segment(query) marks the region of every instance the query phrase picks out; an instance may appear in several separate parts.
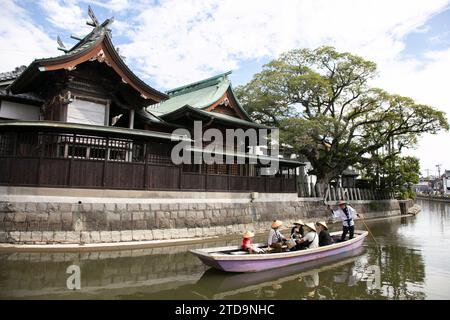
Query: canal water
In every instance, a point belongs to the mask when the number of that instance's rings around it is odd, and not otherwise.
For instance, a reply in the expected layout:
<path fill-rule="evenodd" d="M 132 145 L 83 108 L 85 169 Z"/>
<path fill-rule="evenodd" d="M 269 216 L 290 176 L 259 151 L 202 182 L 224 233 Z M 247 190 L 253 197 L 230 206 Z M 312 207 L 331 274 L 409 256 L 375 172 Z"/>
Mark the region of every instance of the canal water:
<path fill-rule="evenodd" d="M 367 222 L 377 241 L 367 238 L 362 249 L 343 256 L 262 272 L 247 274 L 227 274 L 209 269 L 187 251 L 190 249 L 206 246 L 219 246 L 239 243 L 240 239 L 234 239 L 200 244 L 147 249 L 82 253 L 0 253 L 0 299 L 242 299 L 450 299 L 450 203 L 419 201 L 423 211 L 414 217 L 394 218 Z M 68 290 L 66 283 L 68 277 L 67 268 L 72 265 L 80 267 L 80 290 Z M 358 223 L 357 227 L 362 230 L 365 225 Z"/>

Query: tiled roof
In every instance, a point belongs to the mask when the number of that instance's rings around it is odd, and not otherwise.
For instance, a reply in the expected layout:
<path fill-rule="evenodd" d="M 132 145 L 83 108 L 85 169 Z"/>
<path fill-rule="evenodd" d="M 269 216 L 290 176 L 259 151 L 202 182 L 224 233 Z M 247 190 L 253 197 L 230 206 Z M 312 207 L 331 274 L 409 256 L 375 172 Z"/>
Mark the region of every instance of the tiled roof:
<path fill-rule="evenodd" d="M 167 91 L 167 94 L 171 97 L 173 97 L 180 94 L 183 94 L 201 89 L 201 88 L 208 87 L 220 84 L 225 79 L 229 80 L 227 78 L 227 76 L 232 73 L 229 71 L 224 73 L 216 75 L 212 77 L 202 80 L 186 85 L 172 89 Z"/>
<path fill-rule="evenodd" d="M 43 61 L 48 62 L 53 60 L 66 59 L 76 55 L 90 48 L 97 43 L 103 40 L 104 36 L 109 32 L 107 26 L 113 21 L 110 19 L 108 19 L 100 25 L 96 27 L 87 35 L 64 54 L 59 56 L 49 58 L 37 59 L 35 61 Z"/>
<path fill-rule="evenodd" d="M 15 95 L 8 92 L 7 93 L 6 87 L 0 87 L 0 99 L 2 98 L 6 100 L 15 100 L 26 101 L 36 103 L 43 103 L 43 100 L 39 97 L 31 93 L 15 94 Z"/>
<path fill-rule="evenodd" d="M 179 141 L 183 140 L 188 141 L 192 141 L 192 139 L 178 135 L 173 135 L 169 133 L 160 132 L 145 130 L 124 128 L 120 127 L 106 126 L 70 123 L 55 121 L 36 121 L 8 120 L 6 121 L 0 120 L 0 130 L 8 130 L 11 128 L 20 128 L 18 129 L 29 128 L 47 130 L 66 130 L 72 133 L 76 130 L 92 133 L 105 134 L 105 133 L 114 134 L 121 137 L 129 136 L 142 137 L 151 137 L 175 141 Z"/>
<path fill-rule="evenodd" d="M 198 82 L 197 85 L 190 85 L 172 90 L 167 92 L 170 98 L 168 100 L 161 102 L 157 108 L 150 110 L 157 115 L 162 115 L 170 113 L 186 105 L 190 106 L 197 109 L 204 109 L 211 105 L 221 98 L 230 85 L 230 81 L 224 77 L 218 81 Z"/>
<path fill-rule="evenodd" d="M 0 73 L 0 82 L 6 81 L 13 80 L 19 76 L 26 68 L 27 67 L 23 65 L 19 67 L 17 67 L 12 71 Z"/>
<path fill-rule="evenodd" d="M 117 52 L 112 44 L 109 26 L 112 23 L 113 19 L 107 19 L 101 24 L 93 28 L 93 30 L 70 49 L 63 54 L 55 57 L 38 59 L 34 60 L 15 81 L 11 85 L 10 89 L 14 92 L 20 91 L 18 82 L 20 83 L 23 78 L 27 78 L 42 67 L 40 66 L 53 65 L 76 59 L 89 51 L 96 45 L 103 41 L 105 42 L 107 46 L 113 48 L 111 53 L 116 61 L 120 69 L 124 71 L 127 75 L 134 83 L 145 91 L 150 93 L 160 99 L 167 99 L 167 95 L 151 87 L 139 78 L 131 71 Z"/>
<path fill-rule="evenodd" d="M 227 76 L 232 73 L 229 71 L 203 80 L 167 91 L 169 99 L 161 102 L 159 105 L 151 109 L 151 112 L 158 116 L 162 117 L 188 105 L 193 108 L 200 110 L 202 110 L 210 106 L 216 102 L 230 89 L 233 96 L 234 94 L 230 81 Z M 238 107 L 247 118 L 249 120 L 244 120 L 229 116 L 230 120 L 251 122 L 251 120 L 244 108 L 240 104 L 237 98 L 235 97 Z M 217 117 L 221 117 L 219 114 Z"/>
<path fill-rule="evenodd" d="M 216 112 L 207 111 L 200 108 L 196 108 L 189 105 L 185 105 L 182 107 L 174 110 L 169 113 L 164 114 L 161 116 L 153 110 L 151 110 L 155 115 L 160 117 L 164 120 L 174 122 L 172 121 L 180 116 L 178 115 L 183 115 L 190 112 L 191 113 L 199 115 L 201 117 L 209 118 L 213 118 L 219 121 L 231 124 L 248 127 L 265 129 L 269 129 L 270 127 L 251 121 L 249 121 L 239 118 Z"/>
<path fill-rule="evenodd" d="M 7 87 L 11 81 L 15 80 L 26 68 L 26 66 L 17 67 L 12 71 L 0 73 L 0 98 L 10 98 L 7 100 L 18 100 L 31 102 L 36 103 L 43 103 L 42 99 L 35 95 L 30 93 L 24 93 L 15 95 L 8 92 Z"/>

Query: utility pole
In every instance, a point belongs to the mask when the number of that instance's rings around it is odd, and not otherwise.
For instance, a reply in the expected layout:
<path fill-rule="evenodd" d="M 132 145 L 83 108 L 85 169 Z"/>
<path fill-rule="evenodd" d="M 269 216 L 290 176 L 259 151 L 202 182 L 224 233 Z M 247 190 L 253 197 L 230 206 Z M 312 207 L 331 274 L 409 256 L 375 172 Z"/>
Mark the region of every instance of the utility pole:
<path fill-rule="evenodd" d="M 442 182 L 441 180 L 440 169 L 442 165 L 441 164 L 437 164 L 436 166 L 438 170 L 438 177 L 437 182 L 438 180 L 438 186 L 440 192 L 442 190 L 440 190 L 441 188 L 441 182 Z"/>
<path fill-rule="evenodd" d="M 430 169 L 425 169 L 425 170 L 427 173 L 427 178 L 428 180 L 430 176 L 429 171 L 430 173 Z"/>
<path fill-rule="evenodd" d="M 440 179 L 440 169 L 442 165 L 440 164 L 436 165 L 436 166 L 438 170 L 438 176 Z"/>

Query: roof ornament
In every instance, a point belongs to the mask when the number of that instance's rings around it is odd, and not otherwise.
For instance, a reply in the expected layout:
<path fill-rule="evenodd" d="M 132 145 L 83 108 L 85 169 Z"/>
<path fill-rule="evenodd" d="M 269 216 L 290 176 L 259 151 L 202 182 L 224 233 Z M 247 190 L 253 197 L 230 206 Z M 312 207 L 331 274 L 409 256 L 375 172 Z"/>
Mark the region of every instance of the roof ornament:
<path fill-rule="evenodd" d="M 82 40 L 82 38 L 74 35 L 70 35 L 70 39 L 71 38 L 75 40 L 80 41 Z"/>
<path fill-rule="evenodd" d="M 57 41 L 58 47 L 57 49 L 62 51 L 66 53 L 69 51 L 65 46 L 60 37 L 58 35 L 57 37 Z"/>
<path fill-rule="evenodd" d="M 98 27 L 100 25 L 97 18 L 96 17 L 90 5 L 88 7 L 88 14 L 91 19 L 91 21 L 87 21 L 86 24 L 93 27 Z"/>
<path fill-rule="evenodd" d="M 108 19 L 103 23 L 105 29 L 106 29 L 107 33 L 111 39 L 112 37 L 112 31 L 109 27 L 114 21 L 114 17 L 112 17 Z"/>
<path fill-rule="evenodd" d="M 228 107 L 230 106 L 231 108 L 230 103 L 230 102 L 228 98 L 226 97 L 221 103 L 221 105 L 223 105 L 227 107 Z"/>
<path fill-rule="evenodd" d="M 99 22 L 92 9 L 90 5 L 88 5 L 88 14 L 91 20 L 90 21 L 86 21 L 86 24 L 92 27 L 94 27 L 94 31 L 98 31 L 101 29 L 105 29 L 108 36 L 112 38 L 112 33 L 111 35 L 112 30 L 108 27 L 114 22 L 114 17 L 112 17 L 106 20 L 102 23 L 99 23 Z"/>

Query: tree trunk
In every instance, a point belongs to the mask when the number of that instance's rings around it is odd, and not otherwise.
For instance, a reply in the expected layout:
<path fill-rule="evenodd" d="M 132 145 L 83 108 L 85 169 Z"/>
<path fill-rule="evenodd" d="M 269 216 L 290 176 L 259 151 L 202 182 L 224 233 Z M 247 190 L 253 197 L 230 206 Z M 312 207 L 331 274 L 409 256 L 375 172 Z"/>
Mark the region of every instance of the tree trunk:
<path fill-rule="evenodd" d="M 329 183 L 330 179 L 322 177 L 317 177 L 317 180 L 315 186 L 316 193 L 317 197 L 324 197 L 327 189 L 329 187 Z"/>

